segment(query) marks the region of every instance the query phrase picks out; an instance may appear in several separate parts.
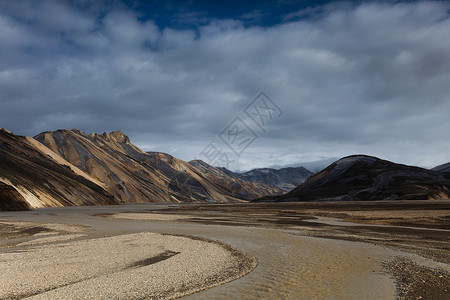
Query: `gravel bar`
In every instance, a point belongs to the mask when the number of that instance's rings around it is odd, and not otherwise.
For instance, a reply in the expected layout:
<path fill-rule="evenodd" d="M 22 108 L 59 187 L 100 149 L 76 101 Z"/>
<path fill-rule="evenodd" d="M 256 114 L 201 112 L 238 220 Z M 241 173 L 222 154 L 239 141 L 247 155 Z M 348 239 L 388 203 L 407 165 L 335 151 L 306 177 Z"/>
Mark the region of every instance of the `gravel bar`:
<path fill-rule="evenodd" d="M 72 241 L 68 242 L 13 249 L 16 252 L 0 252 L 0 268 L 2 272 L 0 279 L 0 299 L 16 299 L 29 297 L 31 299 L 170 299 L 196 292 L 241 277 L 256 267 L 256 260 L 221 243 L 209 240 L 184 236 L 163 235 L 156 233 L 145 232 L 116 236 Z"/>

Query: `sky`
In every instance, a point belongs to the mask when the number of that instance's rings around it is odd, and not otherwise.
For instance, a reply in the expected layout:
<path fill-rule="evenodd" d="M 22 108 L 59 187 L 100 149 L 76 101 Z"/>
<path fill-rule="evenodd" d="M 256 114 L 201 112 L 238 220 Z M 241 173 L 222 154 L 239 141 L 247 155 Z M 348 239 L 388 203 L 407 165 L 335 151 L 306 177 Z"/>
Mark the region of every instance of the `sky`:
<path fill-rule="evenodd" d="M 442 1 L 213 1 L 170 1 L 0 0 L 0 125 L 16 134 L 32 136 L 44 131 L 77 128 L 87 133 L 120 130 L 129 136 L 132 142 L 147 151 L 163 151 L 185 160 L 198 159 L 234 170 L 247 170 L 258 167 L 280 167 L 362 153 L 405 164 L 432 167 L 450 161 L 450 2 Z"/>

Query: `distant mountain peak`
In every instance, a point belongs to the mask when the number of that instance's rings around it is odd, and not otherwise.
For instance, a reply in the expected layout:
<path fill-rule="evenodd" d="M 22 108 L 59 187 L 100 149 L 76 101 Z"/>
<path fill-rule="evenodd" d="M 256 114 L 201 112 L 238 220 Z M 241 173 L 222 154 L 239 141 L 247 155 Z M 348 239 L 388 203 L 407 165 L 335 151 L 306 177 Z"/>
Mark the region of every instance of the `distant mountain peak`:
<path fill-rule="evenodd" d="M 85 133 L 80 130 L 76 128 L 74 128 L 69 131 L 71 131 L 78 134 L 85 135 Z"/>
<path fill-rule="evenodd" d="M 273 185 L 286 192 L 291 190 L 307 179 L 314 174 L 305 168 L 303 167 L 292 167 L 276 169 L 272 168 L 261 168 L 253 169 L 249 171 L 241 173 L 233 172 L 223 167 L 219 167 L 218 169 L 229 175 L 246 180 L 266 184 Z"/>
<path fill-rule="evenodd" d="M 130 140 L 128 136 L 121 131 L 120 130 L 116 130 L 109 133 L 104 132 L 102 135 L 106 138 L 119 143 L 130 143 Z"/>

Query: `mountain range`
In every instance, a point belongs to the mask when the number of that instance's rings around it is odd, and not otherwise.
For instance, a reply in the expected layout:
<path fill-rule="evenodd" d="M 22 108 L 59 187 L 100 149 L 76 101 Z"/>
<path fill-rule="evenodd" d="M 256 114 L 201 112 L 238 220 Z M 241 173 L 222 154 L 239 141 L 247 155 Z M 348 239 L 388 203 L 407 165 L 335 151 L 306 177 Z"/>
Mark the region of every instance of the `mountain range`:
<path fill-rule="evenodd" d="M 0 210 L 28 209 L 46 206 L 90 205 L 113 204 L 121 204 L 120 200 L 108 193 L 104 184 L 85 173 L 76 166 L 63 159 L 33 138 L 17 136 L 6 130 L 0 128 Z"/>
<path fill-rule="evenodd" d="M 275 169 L 265 168 L 239 173 L 212 166 L 200 160 L 187 162 L 162 152 L 144 152 L 131 142 L 128 136 L 120 131 L 100 134 L 94 133 L 86 134 L 78 129 L 43 132 L 34 137 L 17 136 L 5 129 L 0 129 L 0 210 L 18 210 L 48 207 L 83 205 L 99 205 L 148 202 L 206 202 L 275 201 L 363 200 L 430 199 L 450 199 L 450 163 L 441 165 L 430 170 L 398 164 L 370 156 L 356 155 L 337 160 L 321 171 L 315 174 L 302 167 Z"/>
<path fill-rule="evenodd" d="M 92 205 L 146 202 L 195 202 L 202 201 L 219 202 L 244 201 L 270 194 L 282 194 L 281 190 L 274 186 L 257 182 L 252 182 L 230 176 L 208 164 L 209 173 L 197 168 L 191 164 L 165 153 L 155 152 L 146 153 L 133 144 L 128 137 L 120 131 L 100 134 L 94 133 L 88 135 L 77 129 L 43 132 L 33 138 L 17 136 L 2 128 L 0 136 L 0 209 L 24 209 L 44 207 L 75 205 Z"/>
<path fill-rule="evenodd" d="M 378 200 L 417 200 L 450 199 L 450 173 L 445 173 L 446 168 L 439 168 L 439 170 L 431 170 L 399 164 L 366 155 L 353 155 L 338 160 L 320 172 L 316 174 L 288 193 L 278 196 L 268 196 L 252 200 L 256 202 L 273 201 L 317 201 L 321 200 L 334 201 L 352 201 L 357 200 L 361 201 Z"/>
<path fill-rule="evenodd" d="M 302 183 L 314 174 L 314 173 L 310 171 L 303 167 L 291 167 L 278 169 L 268 168 L 260 168 L 248 171 L 243 173 L 239 173 L 233 172 L 225 168 L 221 167 L 220 168 L 223 172 L 235 178 L 243 179 L 248 181 L 257 182 L 263 183 L 275 186 L 284 191 L 287 192 L 293 189 Z"/>

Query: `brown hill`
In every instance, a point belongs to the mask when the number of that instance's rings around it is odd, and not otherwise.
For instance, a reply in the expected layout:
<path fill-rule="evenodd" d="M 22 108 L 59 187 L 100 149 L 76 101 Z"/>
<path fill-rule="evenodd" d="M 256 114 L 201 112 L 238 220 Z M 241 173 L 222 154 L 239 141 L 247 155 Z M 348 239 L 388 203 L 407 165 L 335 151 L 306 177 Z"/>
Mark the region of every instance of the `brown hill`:
<path fill-rule="evenodd" d="M 206 201 L 223 202 L 248 200 L 270 194 L 281 193 L 278 188 L 268 185 L 250 182 L 230 176 L 203 162 L 199 162 L 197 167 L 167 154 L 158 152 L 146 153 L 131 143 L 129 138 L 120 131 L 101 134 L 92 133 L 88 135 L 76 129 L 40 133 L 36 138 L 17 136 L 4 129 L 0 129 L 0 210 L 27 209 L 56 206 L 115 204 L 137 202 L 181 202 Z"/>
<path fill-rule="evenodd" d="M 227 194 L 233 197 L 243 199 L 249 200 L 260 197 L 259 195 L 271 195 L 282 194 L 282 190 L 279 188 L 272 185 L 243 179 L 226 173 L 222 170 L 206 163 L 200 160 L 193 160 L 188 163 L 193 166 L 202 173 L 202 174 L 207 180 L 215 185 L 223 194 Z"/>
<path fill-rule="evenodd" d="M 363 201 L 372 200 L 390 200 L 403 199 L 408 200 L 446 199 L 450 199 L 450 175 L 420 168 L 398 164 L 365 155 L 354 155 L 338 160 L 325 169 L 310 178 L 289 193 L 276 197 L 269 196 L 253 200 L 257 202 L 262 201 L 311 201 L 326 200 L 330 201 L 357 200 Z"/>
<path fill-rule="evenodd" d="M 17 136 L 6 130 L 0 128 L 0 209 L 4 210 L 27 209 L 41 207 L 80 205 L 116 204 L 121 203 L 105 190 L 101 184 L 97 183 L 86 174 L 33 139 L 28 137 Z"/>
<path fill-rule="evenodd" d="M 107 191 L 124 202 L 170 202 L 217 201 L 221 202 L 247 200 L 279 191 L 275 187 L 263 185 L 256 185 L 249 183 L 241 183 L 241 188 L 233 189 L 229 180 L 222 181 L 207 175 L 190 164 L 167 154 L 158 152 L 146 153 L 131 143 L 129 138 L 120 131 L 100 134 L 95 133 L 88 135 L 78 130 L 62 130 L 41 133 L 34 138 L 40 142 L 96 180 L 104 184 Z"/>
<path fill-rule="evenodd" d="M 106 190 L 115 197 L 126 203 L 133 202 L 159 202 L 170 201 L 171 195 L 165 190 L 159 188 L 162 184 L 161 174 L 156 170 L 142 165 L 131 156 L 127 151 L 142 155 L 146 154 L 129 142 L 128 138 L 120 132 L 116 132 L 100 135 L 95 133 L 88 135 L 78 130 L 60 130 L 52 132 L 45 132 L 35 136 L 35 139 L 40 142 L 65 159 L 96 180 L 104 184 Z"/>

